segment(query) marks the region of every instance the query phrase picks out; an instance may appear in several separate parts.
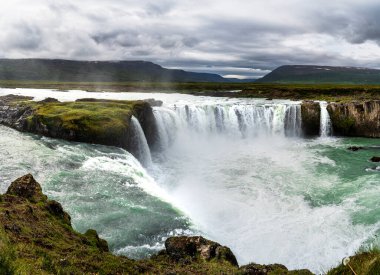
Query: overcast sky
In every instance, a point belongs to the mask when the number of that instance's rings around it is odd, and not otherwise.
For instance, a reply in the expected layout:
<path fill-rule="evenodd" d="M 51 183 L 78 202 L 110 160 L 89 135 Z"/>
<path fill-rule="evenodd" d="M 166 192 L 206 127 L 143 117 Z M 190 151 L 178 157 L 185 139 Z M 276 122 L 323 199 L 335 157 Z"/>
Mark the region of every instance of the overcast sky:
<path fill-rule="evenodd" d="M 187 70 L 218 73 L 225 76 L 258 77 L 281 65 L 288 64 L 306 64 L 356 66 L 380 68 L 380 0 L 320 0 L 316 1 L 296 0 L 156 0 L 149 1 L 113 0 L 11 0 L 2 1 L 0 11 L 0 58 L 60 58 L 82 60 L 148 60 L 170 68 L 182 68 Z"/>

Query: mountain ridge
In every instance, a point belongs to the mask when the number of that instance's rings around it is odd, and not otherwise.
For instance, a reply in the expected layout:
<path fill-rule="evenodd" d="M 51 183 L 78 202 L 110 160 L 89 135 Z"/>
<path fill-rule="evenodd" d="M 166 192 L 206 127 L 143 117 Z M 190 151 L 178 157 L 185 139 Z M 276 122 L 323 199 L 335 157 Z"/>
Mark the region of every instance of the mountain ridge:
<path fill-rule="evenodd" d="M 43 59 L 37 58 L 35 59 L 0 59 L 0 80 L 31 81 L 47 81 L 70 82 L 166 82 L 218 82 L 222 83 L 229 82 L 244 82 L 244 80 L 225 78 L 217 74 L 207 73 L 192 72 L 176 69 L 168 69 L 149 61 L 128 61 L 124 60 L 116 61 L 81 61 L 61 59 Z"/>
<path fill-rule="evenodd" d="M 320 83 L 329 84 L 380 84 L 380 70 L 361 67 L 326 66 L 310 65 L 284 65 L 277 68 L 270 73 L 261 78 L 256 81 L 258 83 L 299 83 L 322 84 Z"/>

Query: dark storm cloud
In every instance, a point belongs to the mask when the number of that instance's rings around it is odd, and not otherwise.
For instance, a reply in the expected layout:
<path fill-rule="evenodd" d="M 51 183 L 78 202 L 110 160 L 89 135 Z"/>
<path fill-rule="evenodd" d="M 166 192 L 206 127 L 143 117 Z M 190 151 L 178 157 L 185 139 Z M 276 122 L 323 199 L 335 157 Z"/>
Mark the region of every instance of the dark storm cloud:
<path fill-rule="evenodd" d="M 15 0 L 3 5 L 0 11 L 0 56 L 12 58 L 27 57 L 109 60 L 133 60 L 142 59 L 155 62 L 164 66 L 204 72 L 213 72 L 231 76 L 258 77 L 283 64 L 308 64 L 380 67 L 380 2 L 372 0 L 343 0 L 329 1 L 277 0 L 227 1 L 205 0 L 201 2 L 193 0 L 174 1 L 170 0 L 153 1 L 111 0 L 54 1 L 48 0 Z"/>

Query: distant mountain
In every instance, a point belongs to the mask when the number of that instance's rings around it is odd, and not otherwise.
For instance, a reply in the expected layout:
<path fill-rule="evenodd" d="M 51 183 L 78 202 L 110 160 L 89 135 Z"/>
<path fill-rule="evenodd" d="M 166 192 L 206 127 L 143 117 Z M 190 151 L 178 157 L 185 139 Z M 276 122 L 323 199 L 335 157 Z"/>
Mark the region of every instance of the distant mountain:
<path fill-rule="evenodd" d="M 380 70 L 356 67 L 338 67 L 324 66 L 302 65 L 285 65 L 287 66 L 282 66 L 274 70 L 262 78 L 257 80 L 258 83 L 328 83 L 339 84 L 337 83 L 346 84 L 380 84 Z"/>
<path fill-rule="evenodd" d="M 237 79 L 228 79 L 216 74 L 188 72 L 181 70 L 167 69 L 151 62 L 141 61 L 81 61 L 38 59 L 0 59 L 0 80 L 15 80 L 48 81 L 75 82 L 127 82 L 131 81 L 142 82 L 242 82 Z"/>

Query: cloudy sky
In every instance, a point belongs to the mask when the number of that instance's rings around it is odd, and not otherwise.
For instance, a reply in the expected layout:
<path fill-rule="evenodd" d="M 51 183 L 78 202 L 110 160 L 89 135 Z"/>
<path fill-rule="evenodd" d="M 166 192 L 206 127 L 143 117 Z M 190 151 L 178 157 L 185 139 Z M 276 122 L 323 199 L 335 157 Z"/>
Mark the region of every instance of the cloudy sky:
<path fill-rule="evenodd" d="M 218 73 L 225 76 L 235 76 L 256 78 L 283 64 L 308 64 L 354 66 L 380 68 L 380 0 L 320 0 L 316 1 L 296 0 L 141 0 L 13 0 L 1 2 L 0 15 L 0 58 L 60 58 L 80 60 L 148 60 L 170 68 L 181 68 L 193 71 Z"/>

